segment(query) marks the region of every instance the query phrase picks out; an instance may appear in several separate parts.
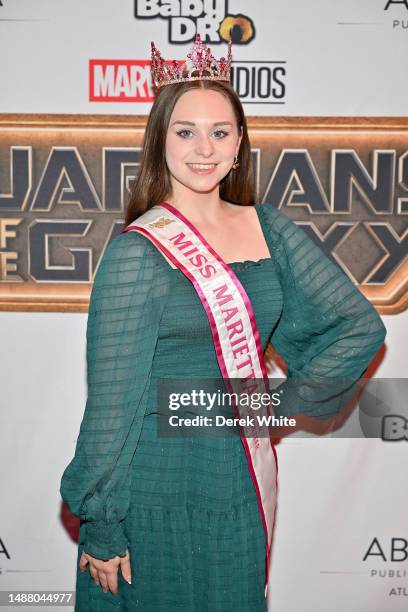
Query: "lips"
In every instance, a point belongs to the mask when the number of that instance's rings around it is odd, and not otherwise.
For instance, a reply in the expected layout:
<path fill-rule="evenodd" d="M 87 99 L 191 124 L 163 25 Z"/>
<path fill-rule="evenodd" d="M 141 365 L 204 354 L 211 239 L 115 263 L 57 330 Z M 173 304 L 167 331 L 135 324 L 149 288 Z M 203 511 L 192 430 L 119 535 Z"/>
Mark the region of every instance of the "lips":
<path fill-rule="evenodd" d="M 200 163 L 188 163 L 188 165 L 194 168 L 199 169 L 207 169 L 216 165 L 215 163 L 210 163 L 206 164 Z"/>
<path fill-rule="evenodd" d="M 208 174 L 212 173 L 215 169 L 217 165 L 217 164 L 213 163 L 211 164 L 193 163 L 189 163 L 187 164 L 191 171 L 197 174 Z"/>

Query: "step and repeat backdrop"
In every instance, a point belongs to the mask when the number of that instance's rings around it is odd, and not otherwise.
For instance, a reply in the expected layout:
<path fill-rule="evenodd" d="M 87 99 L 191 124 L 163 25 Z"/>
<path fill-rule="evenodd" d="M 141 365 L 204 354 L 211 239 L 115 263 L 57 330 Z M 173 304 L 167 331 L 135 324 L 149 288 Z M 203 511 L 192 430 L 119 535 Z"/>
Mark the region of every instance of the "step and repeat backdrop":
<path fill-rule="evenodd" d="M 77 520 L 61 501 L 58 488 L 62 472 L 73 454 L 86 400 L 85 338 L 88 303 L 93 280 L 106 246 L 121 230 L 129 192 L 141 160 L 143 134 L 153 98 L 150 74 L 150 40 L 154 41 L 166 59 L 183 59 L 198 31 L 218 58 L 226 54 L 229 35 L 233 41 L 232 83 L 240 97 L 248 118 L 257 200 L 283 209 L 340 266 L 379 311 L 388 330 L 386 343 L 369 368 L 372 379 L 408 379 L 406 344 L 408 339 L 408 150 L 407 83 L 408 1 L 358 0 L 353 2 L 301 1 L 143 0 L 33 1 L 1 0 L 0 7 L 0 333 L 1 421 L 0 592 L 41 591 L 72 592 L 75 587 Z M 279 500 L 275 528 L 268 605 L 275 612 L 311 611 L 316 612 L 390 612 L 408 610 L 408 498 L 406 478 L 407 421 L 400 415 L 398 435 L 369 437 L 348 428 L 362 407 L 357 406 L 338 433 L 290 434 L 277 444 L 279 467 Z M 382 411 L 376 405 L 364 412 L 380 420 Z M 271 362 L 271 377 L 282 372 Z"/>

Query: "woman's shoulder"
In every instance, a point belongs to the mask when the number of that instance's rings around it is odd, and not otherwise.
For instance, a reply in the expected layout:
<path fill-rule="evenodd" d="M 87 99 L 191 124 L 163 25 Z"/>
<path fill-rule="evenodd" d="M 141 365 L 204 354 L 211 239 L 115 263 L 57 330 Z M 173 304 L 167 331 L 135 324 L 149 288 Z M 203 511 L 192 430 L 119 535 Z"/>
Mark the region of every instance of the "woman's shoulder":
<path fill-rule="evenodd" d="M 269 203 L 256 204 L 260 209 L 264 223 L 264 227 L 269 239 L 271 246 L 277 257 L 279 252 L 291 251 L 297 248 L 300 243 L 309 243 L 311 240 L 303 229 L 285 213 L 273 205 Z"/>
<path fill-rule="evenodd" d="M 116 261 L 127 262 L 132 261 L 135 265 L 147 267 L 162 264 L 163 257 L 160 253 L 158 248 L 152 243 L 152 241 L 139 231 L 131 230 L 124 231 L 110 239 L 104 253 L 102 260 L 105 266 Z"/>
<path fill-rule="evenodd" d="M 305 230 L 286 214 L 271 204 L 267 203 L 260 204 L 267 234 L 276 260 L 284 266 L 288 261 L 300 268 L 309 264 L 316 264 L 320 261 L 328 265 L 329 259 L 320 246 L 307 234 Z M 332 272 L 341 271 L 337 265 Z"/>
<path fill-rule="evenodd" d="M 265 202 L 256 204 L 261 210 L 266 222 L 271 229 L 276 233 L 280 235 L 285 234 L 285 233 L 298 227 L 294 221 L 285 213 L 272 204 Z"/>
<path fill-rule="evenodd" d="M 145 256 L 154 253 L 157 249 L 148 238 L 139 231 L 130 230 L 128 231 L 123 231 L 110 239 L 105 250 L 105 255 L 113 256 L 115 254 L 125 252 L 135 256 Z"/>
<path fill-rule="evenodd" d="M 144 235 L 137 231 L 130 230 L 121 232 L 109 240 L 99 264 L 94 280 L 105 282 L 108 277 L 109 282 L 133 282 L 137 279 L 150 280 L 155 285 L 159 284 L 163 287 L 167 286 L 170 276 L 167 270 L 169 267 L 156 246 Z"/>

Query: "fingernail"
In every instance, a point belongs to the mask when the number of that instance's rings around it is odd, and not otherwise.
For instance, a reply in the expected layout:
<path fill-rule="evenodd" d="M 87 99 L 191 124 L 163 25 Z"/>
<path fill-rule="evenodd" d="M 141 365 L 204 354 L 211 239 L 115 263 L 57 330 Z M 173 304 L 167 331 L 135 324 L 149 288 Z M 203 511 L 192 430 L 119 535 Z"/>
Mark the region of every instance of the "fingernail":
<path fill-rule="evenodd" d="M 130 585 L 131 583 L 131 579 L 127 579 L 127 581 Z"/>

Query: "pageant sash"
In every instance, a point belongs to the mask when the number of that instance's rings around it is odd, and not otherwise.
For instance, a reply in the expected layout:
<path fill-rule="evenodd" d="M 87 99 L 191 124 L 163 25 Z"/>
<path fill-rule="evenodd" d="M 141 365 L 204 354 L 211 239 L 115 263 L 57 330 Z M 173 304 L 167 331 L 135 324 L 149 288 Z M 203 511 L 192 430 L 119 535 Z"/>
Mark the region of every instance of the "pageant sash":
<path fill-rule="evenodd" d="M 268 375 L 254 313 L 248 295 L 233 271 L 214 250 L 201 234 L 185 216 L 167 201 L 152 207 L 127 226 L 123 231 L 138 231 L 152 241 L 173 268 L 179 268 L 192 283 L 198 294 L 209 320 L 217 358 L 221 372 L 230 393 L 243 391 L 249 393 L 256 388 L 259 392 L 259 378 L 262 382 L 262 391 L 269 392 Z M 258 437 L 255 432 L 247 438 L 240 426 L 240 433 L 254 487 L 257 495 L 258 505 L 266 536 L 265 573 L 265 597 L 267 593 L 271 543 L 276 504 L 278 467 L 276 451 L 270 436 Z"/>

